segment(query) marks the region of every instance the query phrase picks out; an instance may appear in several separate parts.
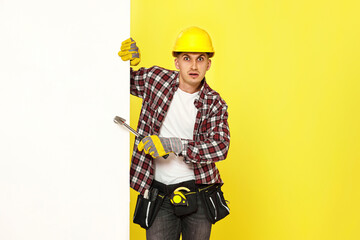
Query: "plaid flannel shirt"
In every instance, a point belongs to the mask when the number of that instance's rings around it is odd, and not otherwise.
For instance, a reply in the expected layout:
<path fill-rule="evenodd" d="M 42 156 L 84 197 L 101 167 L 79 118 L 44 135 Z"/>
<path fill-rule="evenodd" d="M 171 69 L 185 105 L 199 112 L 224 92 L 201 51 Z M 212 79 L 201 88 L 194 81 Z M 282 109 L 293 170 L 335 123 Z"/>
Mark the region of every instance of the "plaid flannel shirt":
<path fill-rule="evenodd" d="M 215 163 L 226 158 L 229 146 L 230 138 L 229 129 L 227 120 L 228 116 L 226 103 L 217 92 L 211 89 L 204 79 L 203 85 L 197 98 L 194 103 L 198 110 L 195 123 L 193 139 L 181 139 L 184 146 L 183 150 L 181 154 L 184 158 L 185 163 L 193 164 L 194 168 L 195 180 L 197 184 L 204 184 L 223 183 Z M 130 93 L 143 99 L 142 107 L 137 128 L 138 133 L 142 136 L 155 135 L 159 135 L 160 128 L 164 120 L 174 94 L 179 85 L 179 72 L 165 69 L 156 66 L 149 68 L 141 68 L 137 71 L 131 70 Z M 136 137 L 132 157 L 130 172 L 130 186 L 137 191 L 143 194 L 146 189 L 149 189 L 154 177 L 153 157 L 137 150 L 137 146 L 142 138 Z"/>

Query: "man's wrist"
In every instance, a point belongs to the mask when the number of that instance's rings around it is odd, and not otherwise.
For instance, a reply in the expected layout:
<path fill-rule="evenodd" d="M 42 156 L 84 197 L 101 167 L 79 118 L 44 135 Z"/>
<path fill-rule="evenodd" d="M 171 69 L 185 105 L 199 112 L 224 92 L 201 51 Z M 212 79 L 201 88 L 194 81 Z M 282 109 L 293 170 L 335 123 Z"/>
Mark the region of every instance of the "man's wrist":
<path fill-rule="evenodd" d="M 182 151 L 183 150 L 183 146 L 182 141 L 178 138 L 169 138 L 172 151 L 177 155 L 179 155 Z"/>

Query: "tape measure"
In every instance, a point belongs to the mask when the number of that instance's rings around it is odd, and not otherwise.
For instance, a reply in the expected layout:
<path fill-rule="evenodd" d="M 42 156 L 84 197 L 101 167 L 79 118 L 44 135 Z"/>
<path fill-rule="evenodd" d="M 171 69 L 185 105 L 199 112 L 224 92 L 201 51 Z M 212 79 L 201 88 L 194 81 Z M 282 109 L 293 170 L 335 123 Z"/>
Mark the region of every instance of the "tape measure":
<path fill-rule="evenodd" d="M 188 206 L 188 202 L 185 196 L 181 191 L 184 190 L 182 191 L 190 192 L 190 189 L 189 189 L 185 187 L 180 187 L 176 189 L 175 189 L 173 193 L 171 194 L 170 199 L 171 203 L 175 206 Z"/>

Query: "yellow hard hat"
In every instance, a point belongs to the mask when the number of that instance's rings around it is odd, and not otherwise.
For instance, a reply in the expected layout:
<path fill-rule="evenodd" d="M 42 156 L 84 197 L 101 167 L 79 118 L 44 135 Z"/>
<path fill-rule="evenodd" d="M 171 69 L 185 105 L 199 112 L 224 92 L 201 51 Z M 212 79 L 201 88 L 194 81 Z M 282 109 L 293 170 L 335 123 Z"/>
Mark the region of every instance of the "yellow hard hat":
<path fill-rule="evenodd" d="M 180 33 L 177 38 L 172 53 L 174 57 L 176 57 L 176 53 L 179 52 L 204 52 L 209 53 L 209 57 L 212 57 L 214 54 L 214 50 L 213 48 L 211 39 L 208 33 L 204 30 L 200 28 L 196 27 L 190 27 L 180 32 Z"/>

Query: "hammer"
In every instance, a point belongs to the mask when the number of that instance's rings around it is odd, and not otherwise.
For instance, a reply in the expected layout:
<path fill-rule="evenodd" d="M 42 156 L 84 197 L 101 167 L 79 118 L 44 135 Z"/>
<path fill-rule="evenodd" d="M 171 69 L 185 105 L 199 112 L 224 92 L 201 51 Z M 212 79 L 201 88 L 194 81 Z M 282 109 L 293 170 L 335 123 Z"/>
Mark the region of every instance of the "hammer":
<path fill-rule="evenodd" d="M 125 122 L 126 120 L 125 119 L 118 116 L 115 116 L 114 121 L 116 124 L 121 125 L 128 129 L 128 130 L 134 134 L 138 137 L 141 135 L 127 124 Z"/>
<path fill-rule="evenodd" d="M 125 122 L 126 120 L 125 119 L 118 116 L 115 116 L 114 121 L 117 124 L 123 126 L 138 137 L 140 137 L 140 134 L 127 124 Z M 169 155 L 168 154 L 163 156 L 164 160 L 165 158 L 166 160 Z"/>

